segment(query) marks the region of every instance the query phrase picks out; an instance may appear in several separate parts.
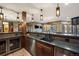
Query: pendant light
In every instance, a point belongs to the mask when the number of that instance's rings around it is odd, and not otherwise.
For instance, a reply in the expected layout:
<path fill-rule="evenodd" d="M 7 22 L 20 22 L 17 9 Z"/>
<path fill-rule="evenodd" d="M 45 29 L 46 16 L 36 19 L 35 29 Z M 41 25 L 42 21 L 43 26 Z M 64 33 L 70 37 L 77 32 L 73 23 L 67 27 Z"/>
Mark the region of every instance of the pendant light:
<path fill-rule="evenodd" d="M 56 11 L 56 16 L 59 17 L 60 15 L 60 9 L 59 4 L 57 4 Z"/>
<path fill-rule="evenodd" d="M 2 7 L 0 7 L 1 10 L 0 15 L 0 20 L 3 20 L 4 18 L 4 14 L 2 12 Z"/>
<path fill-rule="evenodd" d="M 40 16 L 40 20 L 43 20 L 43 9 L 40 9 L 41 13 Z"/>
<path fill-rule="evenodd" d="M 34 14 L 32 14 L 32 20 L 34 20 Z"/>
<path fill-rule="evenodd" d="M 34 20 L 34 15 L 33 13 L 31 17 L 33 17 L 31 19 L 33 23 Z"/>
<path fill-rule="evenodd" d="M 19 19 L 19 12 L 17 12 L 17 19 Z"/>

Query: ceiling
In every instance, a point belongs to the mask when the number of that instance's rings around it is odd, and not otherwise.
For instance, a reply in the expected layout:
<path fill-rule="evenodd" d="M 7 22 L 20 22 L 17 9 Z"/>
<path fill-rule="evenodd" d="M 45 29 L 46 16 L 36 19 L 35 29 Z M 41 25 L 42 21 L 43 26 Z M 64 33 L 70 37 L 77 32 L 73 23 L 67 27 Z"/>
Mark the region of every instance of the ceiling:
<path fill-rule="evenodd" d="M 31 14 L 34 14 L 34 21 L 40 21 L 40 9 L 43 9 L 44 19 L 44 20 L 40 22 L 44 22 L 53 21 L 63 20 L 67 21 L 68 20 L 69 21 L 72 17 L 79 16 L 79 4 L 77 3 L 75 3 L 71 4 L 71 3 L 67 5 L 63 3 L 59 4 L 60 6 L 60 17 L 58 17 L 60 18 L 56 17 L 56 8 L 57 4 L 55 3 L 0 3 L 0 6 L 6 7 L 6 8 L 14 10 L 18 12 L 20 12 L 20 16 L 19 14 L 20 18 L 21 21 L 21 14 L 22 11 L 26 11 L 27 13 L 27 21 L 31 21 Z M 6 19 L 11 20 L 15 20 L 16 22 L 16 18 L 17 14 L 14 12 L 9 10 L 3 9 L 3 12 L 6 17 Z"/>

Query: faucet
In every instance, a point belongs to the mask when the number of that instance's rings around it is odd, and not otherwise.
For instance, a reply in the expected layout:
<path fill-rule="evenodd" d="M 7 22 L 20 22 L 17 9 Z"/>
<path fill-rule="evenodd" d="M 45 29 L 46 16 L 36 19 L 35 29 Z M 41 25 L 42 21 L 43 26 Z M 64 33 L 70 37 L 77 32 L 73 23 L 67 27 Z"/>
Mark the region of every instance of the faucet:
<path fill-rule="evenodd" d="M 48 38 L 51 39 L 51 35 L 50 37 L 51 32 L 52 31 L 48 30 Z"/>
<path fill-rule="evenodd" d="M 51 37 L 51 32 L 52 31 L 48 30 L 48 38 L 50 41 L 54 41 L 52 40 L 56 38 Z"/>

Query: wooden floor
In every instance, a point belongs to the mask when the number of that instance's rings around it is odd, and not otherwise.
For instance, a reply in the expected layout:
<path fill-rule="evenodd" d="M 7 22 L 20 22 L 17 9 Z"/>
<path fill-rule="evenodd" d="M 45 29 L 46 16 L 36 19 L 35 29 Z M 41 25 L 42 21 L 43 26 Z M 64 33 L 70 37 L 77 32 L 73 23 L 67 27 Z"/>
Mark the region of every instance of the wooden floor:
<path fill-rule="evenodd" d="M 28 51 L 23 48 L 24 49 L 21 49 L 8 55 L 9 56 L 31 56 L 30 52 L 29 54 Z"/>

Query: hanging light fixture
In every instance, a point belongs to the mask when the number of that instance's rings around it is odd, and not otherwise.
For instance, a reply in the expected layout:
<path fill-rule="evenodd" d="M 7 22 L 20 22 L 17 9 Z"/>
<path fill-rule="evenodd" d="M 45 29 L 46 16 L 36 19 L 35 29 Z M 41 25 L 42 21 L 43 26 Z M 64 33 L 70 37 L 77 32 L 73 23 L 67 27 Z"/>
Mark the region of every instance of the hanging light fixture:
<path fill-rule="evenodd" d="M 34 20 L 34 15 L 33 13 L 31 17 L 33 17 L 31 19 L 33 23 Z"/>
<path fill-rule="evenodd" d="M 17 12 L 17 19 L 19 19 L 19 12 Z"/>
<path fill-rule="evenodd" d="M 43 20 L 43 9 L 40 9 L 41 13 L 40 16 L 40 20 Z"/>
<path fill-rule="evenodd" d="M 34 14 L 32 14 L 32 20 L 34 20 Z"/>
<path fill-rule="evenodd" d="M 4 18 L 4 14 L 2 12 L 2 7 L 0 7 L 1 10 L 0 15 L 0 20 L 3 20 Z"/>
<path fill-rule="evenodd" d="M 56 11 L 56 16 L 59 17 L 60 15 L 60 9 L 59 4 L 57 4 Z"/>

